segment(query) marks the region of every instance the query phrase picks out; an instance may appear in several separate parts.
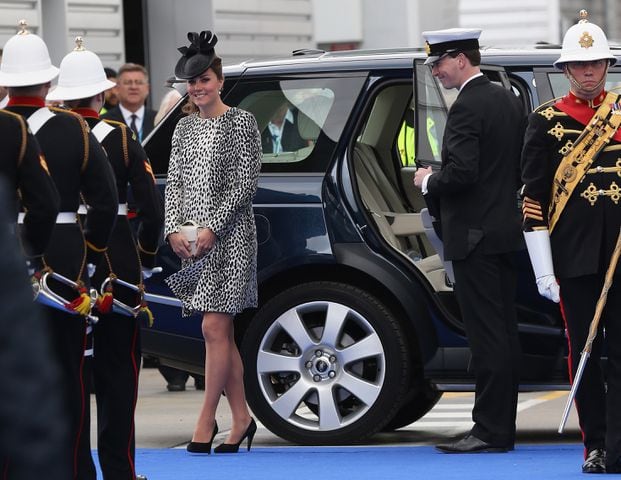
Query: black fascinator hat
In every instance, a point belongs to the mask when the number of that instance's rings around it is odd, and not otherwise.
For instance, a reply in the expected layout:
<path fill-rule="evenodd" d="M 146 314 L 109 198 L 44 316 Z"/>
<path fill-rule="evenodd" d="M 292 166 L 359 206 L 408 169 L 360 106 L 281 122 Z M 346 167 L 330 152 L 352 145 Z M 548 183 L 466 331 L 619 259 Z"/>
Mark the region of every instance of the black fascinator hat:
<path fill-rule="evenodd" d="M 217 42 L 217 36 L 210 31 L 206 30 L 199 33 L 195 32 L 188 32 L 187 37 L 190 42 L 190 46 L 185 46 L 178 48 L 182 55 L 175 67 L 175 74 L 177 78 L 187 80 L 196 77 L 208 69 L 217 57 L 215 53 L 214 48 Z"/>

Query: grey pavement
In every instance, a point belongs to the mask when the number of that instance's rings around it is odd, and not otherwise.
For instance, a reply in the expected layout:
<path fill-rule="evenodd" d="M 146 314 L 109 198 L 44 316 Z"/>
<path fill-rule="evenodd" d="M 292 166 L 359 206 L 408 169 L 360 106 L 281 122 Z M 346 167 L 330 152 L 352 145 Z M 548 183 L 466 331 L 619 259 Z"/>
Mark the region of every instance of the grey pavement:
<path fill-rule="evenodd" d="M 184 392 L 168 392 L 166 388 L 166 382 L 157 369 L 153 368 L 143 368 L 140 373 L 139 390 L 135 417 L 136 431 L 136 448 L 167 448 L 184 447 L 191 439 L 196 419 L 200 409 L 204 392 L 195 390 L 192 377 L 188 381 Z M 230 428 L 230 414 L 226 398 L 222 396 L 217 413 L 217 419 L 220 430 L 216 438 L 215 444 L 219 443 L 225 439 Z M 259 428 L 255 440 L 255 444 L 270 445 L 282 445 L 288 443 L 263 428 Z M 96 411 L 95 396 L 91 395 L 91 447 L 96 449 Z"/>
<path fill-rule="evenodd" d="M 141 369 L 135 421 L 136 425 L 136 448 L 183 448 L 191 439 L 196 419 L 202 403 L 203 391 L 195 390 L 192 377 L 188 381 L 184 392 L 167 392 L 165 380 L 155 368 Z M 473 393 L 446 393 L 438 405 L 423 419 L 398 431 L 382 433 L 370 439 L 369 444 L 395 445 L 418 444 L 432 445 L 447 438 L 462 434 L 470 429 Z M 565 433 L 561 436 L 556 432 L 568 392 L 531 392 L 520 394 L 518 412 L 518 443 L 539 443 L 580 442 L 580 434 L 574 407 L 571 412 Z M 226 398 L 222 396 L 217 413 L 217 419 L 220 430 L 215 441 L 216 445 L 225 439 L 230 428 L 231 419 Z M 254 444 L 264 446 L 292 445 L 276 436 L 259 424 Z M 95 397 L 91 394 L 91 410 L 92 414 L 91 439 L 92 448 L 96 448 L 96 414 Z"/>

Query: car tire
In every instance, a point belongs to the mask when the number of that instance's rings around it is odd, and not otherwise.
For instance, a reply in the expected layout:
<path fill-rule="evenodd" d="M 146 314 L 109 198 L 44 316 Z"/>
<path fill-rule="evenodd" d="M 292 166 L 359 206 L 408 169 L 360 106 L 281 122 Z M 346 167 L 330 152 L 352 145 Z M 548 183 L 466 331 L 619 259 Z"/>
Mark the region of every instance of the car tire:
<path fill-rule="evenodd" d="M 409 356 L 405 337 L 393 313 L 373 295 L 359 288 L 336 282 L 311 282 L 290 288 L 273 297 L 258 310 L 244 336 L 242 347 L 245 369 L 246 395 L 252 411 L 271 432 L 294 443 L 315 445 L 357 443 L 381 430 L 397 410 L 408 388 L 409 374 Z"/>
<path fill-rule="evenodd" d="M 392 431 L 411 424 L 418 420 L 431 410 L 435 406 L 442 396 L 442 392 L 433 388 L 428 381 L 423 381 L 421 386 L 415 390 L 410 399 L 406 400 L 393 417 L 384 427 L 382 431 Z"/>

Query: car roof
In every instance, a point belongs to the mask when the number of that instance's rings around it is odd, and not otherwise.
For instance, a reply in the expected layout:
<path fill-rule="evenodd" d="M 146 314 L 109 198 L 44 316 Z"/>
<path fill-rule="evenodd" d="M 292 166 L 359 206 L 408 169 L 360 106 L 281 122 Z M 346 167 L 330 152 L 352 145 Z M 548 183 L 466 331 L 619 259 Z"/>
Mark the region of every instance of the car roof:
<path fill-rule="evenodd" d="M 321 50 L 307 49 L 293 52 L 291 56 L 246 61 L 236 65 L 224 66 L 225 75 L 240 74 L 248 69 L 254 72 L 296 71 L 365 70 L 381 68 L 410 68 L 415 58 L 425 58 L 427 54 L 420 48 L 390 48 L 384 49 L 335 51 L 326 52 Z M 560 57 L 561 50 L 559 45 L 540 44 L 540 45 L 511 48 L 481 47 L 482 64 L 499 65 L 510 67 L 527 66 L 552 67 L 553 62 Z M 615 55 L 621 56 L 621 47 L 615 45 L 612 49 Z"/>

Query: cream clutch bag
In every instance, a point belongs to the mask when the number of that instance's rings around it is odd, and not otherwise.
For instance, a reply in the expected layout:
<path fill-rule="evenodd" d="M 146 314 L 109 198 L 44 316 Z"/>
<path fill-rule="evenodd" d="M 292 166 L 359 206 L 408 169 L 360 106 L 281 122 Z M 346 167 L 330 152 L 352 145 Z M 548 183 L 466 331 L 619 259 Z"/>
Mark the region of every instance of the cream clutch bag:
<path fill-rule="evenodd" d="M 179 232 L 187 239 L 190 244 L 190 248 L 192 255 L 196 255 L 196 242 L 199 228 L 201 228 L 198 224 L 191 220 L 183 223 L 180 227 Z"/>

